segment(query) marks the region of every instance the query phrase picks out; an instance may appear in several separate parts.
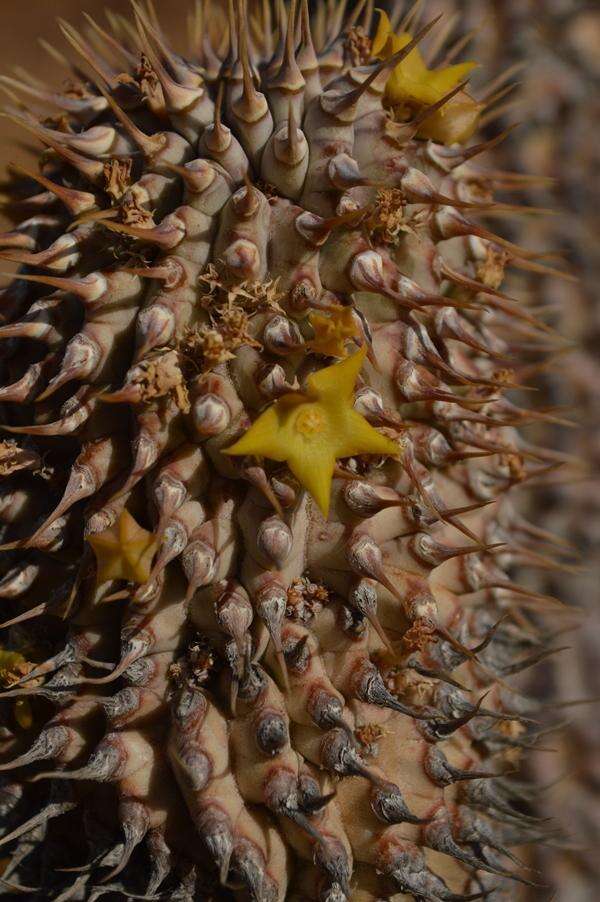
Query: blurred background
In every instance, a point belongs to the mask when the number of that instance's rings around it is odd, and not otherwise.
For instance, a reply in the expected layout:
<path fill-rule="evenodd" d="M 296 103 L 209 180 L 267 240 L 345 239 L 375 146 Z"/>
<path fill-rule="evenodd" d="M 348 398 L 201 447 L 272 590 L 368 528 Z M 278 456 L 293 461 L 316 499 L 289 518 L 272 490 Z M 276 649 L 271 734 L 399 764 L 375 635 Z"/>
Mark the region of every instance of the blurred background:
<path fill-rule="evenodd" d="M 14 67 L 21 67 L 52 86 L 59 85 L 68 75 L 40 44 L 38 39 L 42 37 L 64 52 L 68 45 L 62 36 L 57 23 L 57 18 L 64 18 L 78 28 L 85 24 L 84 13 L 94 16 L 100 25 L 107 26 L 106 10 L 129 15 L 131 7 L 128 0 L 27 0 L 26 4 L 17 0 L 0 0 L 0 74 L 14 74 Z M 159 0 L 156 7 L 171 26 L 170 31 L 180 43 L 184 38 L 189 0 Z M 4 173 L 6 164 L 15 158 L 15 149 L 24 139 L 23 131 L 5 120 L 0 127 L 0 178 Z"/>
<path fill-rule="evenodd" d="M 453 26 L 453 38 L 470 34 L 470 41 L 459 57 L 483 62 L 473 81 L 476 97 L 493 82 L 497 98 L 484 115 L 484 130 L 490 137 L 510 123 L 521 123 L 485 163 L 488 167 L 548 177 L 551 181 L 519 193 L 513 200 L 553 208 L 557 214 L 492 224 L 526 247 L 547 250 L 566 259 L 553 265 L 578 273 L 579 283 L 524 273 L 509 289 L 548 314 L 548 320 L 573 344 L 569 354 L 556 354 L 548 370 L 536 375 L 539 405 L 563 405 L 576 424 L 573 429 L 537 428 L 526 436 L 532 441 L 558 448 L 569 462 L 549 475 L 528 494 L 529 518 L 576 544 L 582 557 L 578 571 L 548 570 L 546 576 L 524 574 L 532 585 L 587 610 L 583 630 L 555 640 L 571 648 L 531 671 L 530 686 L 539 696 L 564 704 L 564 727 L 549 738 L 554 753 L 535 752 L 532 766 L 537 780 L 550 786 L 540 800 L 540 813 L 557 812 L 570 840 L 542 846 L 534 865 L 540 869 L 542 882 L 551 885 L 557 902 L 596 902 L 600 897 L 600 723 L 597 706 L 566 704 L 600 696 L 600 364 L 598 353 L 600 342 L 600 188 L 600 6 L 583 0 L 428 0 L 420 17 L 445 12 L 445 21 Z M 24 71 L 50 85 L 60 85 L 68 74 L 37 40 L 41 35 L 64 53 L 66 46 L 55 20 L 62 16 L 78 27 L 85 27 L 84 11 L 106 26 L 106 10 L 128 14 L 129 0 L 1 0 L 0 73 L 22 78 Z M 5 118 L 0 121 L 0 182 L 7 162 L 31 156 L 27 136 Z M 157 9 L 176 46 L 184 46 L 189 0 L 157 0 Z"/>

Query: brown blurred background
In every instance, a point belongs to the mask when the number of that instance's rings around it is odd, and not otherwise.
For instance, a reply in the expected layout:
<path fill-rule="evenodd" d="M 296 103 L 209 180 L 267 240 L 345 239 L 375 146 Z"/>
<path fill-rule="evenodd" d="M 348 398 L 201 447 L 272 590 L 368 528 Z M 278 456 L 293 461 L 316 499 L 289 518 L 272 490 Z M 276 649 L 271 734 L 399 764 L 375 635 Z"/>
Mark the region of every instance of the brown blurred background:
<path fill-rule="evenodd" d="M 63 17 L 77 28 L 84 23 L 83 11 L 89 13 L 105 28 L 107 23 L 104 11 L 109 10 L 130 15 L 131 7 L 129 0 L 0 0 L 0 74 L 11 75 L 14 66 L 21 66 L 53 87 L 58 85 L 68 76 L 39 43 L 39 37 L 43 37 L 63 53 L 69 46 L 61 33 L 57 23 L 57 18 Z M 4 177 L 5 165 L 16 157 L 23 158 L 23 151 L 17 148 L 27 141 L 24 131 L 7 120 L 3 120 L 0 125 L 0 182 Z M 184 37 L 186 16 L 190 6 L 189 0 L 157 0 L 156 7 L 173 25 L 170 31 L 176 42 Z M 4 94 L 0 93 L 0 107 L 10 100 Z"/>

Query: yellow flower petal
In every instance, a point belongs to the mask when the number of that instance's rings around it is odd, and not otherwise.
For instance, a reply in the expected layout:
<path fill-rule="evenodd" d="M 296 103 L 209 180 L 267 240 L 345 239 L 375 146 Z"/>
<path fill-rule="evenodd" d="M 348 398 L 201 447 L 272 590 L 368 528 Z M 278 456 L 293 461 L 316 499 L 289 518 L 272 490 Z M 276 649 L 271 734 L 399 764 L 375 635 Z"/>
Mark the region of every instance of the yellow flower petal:
<path fill-rule="evenodd" d="M 309 376 L 307 380 L 308 394 L 313 397 L 337 399 L 341 402 L 347 402 L 352 398 L 357 378 L 363 365 L 366 354 L 366 349 L 364 345 L 359 351 L 334 365 L 317 371 Z"/>
<path fill-rule="evenodd" d="M 0 685 L 7 686 L 16 681 L 27 672 L 27 661 L 22 653 L 14 651 L 0 648 Z"/>
<path fill-rule="evenodd" d="M 464 80 L 465 76 L 478 66 L 474 61 L 469 61 L 453 65 L 441 70 L 429 73 L 430 79 L 430 83 L 435 89 L 441 98 L 454 87 Z"/>
<path fill-rule="evenodd" d="M 288 465 L 293 474 L 314 499 L 326 519 L 328 516 L 330 504 L 331 487 L 336 457 L 323 445 L 312 450 L 310 454 L 289 457 Z"/>
<path fill-rule="evenodd" d="M 19 652 L 0 648 L 0 686 L 9 687 L 24 677 L 34 666 L 24 655 Z M 33 716 L 31 706 L 28 699 L 18 699 L 13 706 L 13 714 L 16 722 L 20 728 L 25 730 L 30 729 L 33 723 Z"/>
<path fill-rule="evenodd" d="M 423 60 L 419 47 L 415 47 L 394 69 L 387 81 L 385 95 L 391 106 L 405 103 L 428 106 L 439 101 L 463 80 L 477 64 L 471 61 L 456 64 L 437 70 L 429 70 Z M 455 98 L 425 121 L 418 134 L 447 144 L 467 140 L 475 129 L 482 107 L 465 92 L 460 92 Z M 407 33 L 393 34 L 388 16 L 380 10 L 380 18 L 376 35 L 372 47 L 372 54 L 374 58 L 387 59 L 410 42 L 412 36 Z"/>
<path fill-rule="evenodd" d="M 393 34 L 391 24 L 388 16 L 385 11 L 378 9 L 379 17 L 379 21 L 377 31 L 372 44 L 371 52 L 373 56 L 378 57 L 384 49 L 389 39 Z"/>
<path fill-rule="evenodd" d="M 285 409 L 282 404 L 283 398 L 265 410 L 257 419 L 243 436 L 229 448 L 224 449 L 224 453 L 231 455 L 249 455 L 264 456 L 274 460 L 281 461 L 285 460 L 285 450 L 277 439 L 285 421 Z"/>
<path fill-rule="evenodd" d="M 366 419 L 353 410 L 348 412 L 348 422 L 342 446 L 338 446 L 338 456 L 347 457 L 359 454 L 374 454 L 396 456 L 399 452 L 399 447 L 394 441 L 381 433 L 368 423 Z"/>
<path fill-rule="evenodd" d="M 97 584 L 99 585 L 110 580 L 123 579 L 140 584 L 146 583 L 150 575 L 153 559 L 157 549 L 157 541 L 154 535 L 141 527 L 127 510 L 123 510 L 117 522 L 103 532 L 89 537 L 89 543 L 93 549 L 97 560 Z"/>
<path fill-rule="evenodd" d="M 332 480 L 336 459 L 356 454 L 383 454 L 394 455 L 399 452 L 395 442 L 381 434 L 353 409 L 353 398 L 355 385 L 366 355 L 364 346 L 356 353 L 329 367 L 324 368 L 310 375 L 307 380 L 307 393 L 283 396 L 261 414 L 244 435 L 223 453 L 234 455 L 254 454 L 279 461 L 285 461 L 301 484 L 312 496 L 324 515 L 328 515 Z"/>
<path fill-rule="evenodd" d="M 359 330 L 351 307 L 343 307 L 326 315 L 314 312 L 309 313 L 309 322 L 315 333 L 314 338 L 307 342 L 307 346 L 313 351 L 329 356 L 340 357 L 346 356 L 346 341 L 359 336 Z"/>
<path fill-rule="evenodd" d="M 484 107 L 464 92 L 460 92 L 447 103 L 424 121 L 418 131 L 420 137 L 433 140 L 448 145 L 458 143 L 462 144 L 471 138 L 478 126 L 480 114 Z"/>
<path fill-rule="evenodd" d="M 14 709 L 14 716 L 17 723 L 21 729 L 27 730 L 30 729 L 33 724 L 33 716 L 31 706 L 27 699 L 19 699 L 15 702 Z"/>

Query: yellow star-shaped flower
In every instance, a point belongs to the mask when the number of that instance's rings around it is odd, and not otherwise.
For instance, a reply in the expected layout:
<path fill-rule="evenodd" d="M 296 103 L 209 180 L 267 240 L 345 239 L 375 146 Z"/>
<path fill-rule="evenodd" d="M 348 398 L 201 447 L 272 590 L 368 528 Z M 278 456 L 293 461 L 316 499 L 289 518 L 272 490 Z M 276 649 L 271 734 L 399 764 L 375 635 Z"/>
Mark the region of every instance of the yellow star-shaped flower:
<path fill-rule="evenodd" d="M 257 455 L 281 462 L 286 461 L 290 469 L 305 489 L 310 493 L 326 518 L 329 510 L 331 485 L 336 459 L 359 454 L 373 454 L 394 455 L 400 452 L 395 442 L 378 432 L 353 407 L 354 388 L 367 351 L 363 346 L 358 352 L 331 366 L 319 370 L 308 377 L 306 392 L 284 395 L 262 413 L 243 436 L 224 452 L 231 455 Z"/>
<path fill-rule="evenodd" d="M 394 69 L 386 85 L 386 97 L 392 105 L 406 103 L 425 106 L 434 104 L 455 88 L 477 64 L 473 62 L 460 63 L 437 70 L 429 70 L 424 62 L 419 47 L 415 47 Z M 466 141 L 474 132 L 482 106 L 462 90 L 423 122 L 419 130 L 419 135 L 447 144 Z M 372 45 L 372 57 L 386 59 L 405 47 L 412 39 L 411 35 L 405 32 L 394 34 L 387 14 L 379 9 L 380 18 L 377 32 Z"/>
<path fill-rule="evenodd" d="M 158 544 L 154 535 L 141 527 L 125 508 L 117 521 L 109 528 L 88 538 L 97 560 L 97 584 L 100 585 L 107 581 L 121 579 L 141 584 L 145 583 L 150 575 L 152 563 Z"/>
<path fill-rule="evenodd" d="M 314 338 L 306 343 L 309 349 L 326 356 L 341 357 L 346 357 L 346 342 L 350 339 L 358 337 L 360 333 L 351 307 L 341 307 L 332 311 L 329 316 L 314 312 L 309 313 L 309 322 L 314 331 Z"/>
<path fill-rule="evenodd" d="M 35 665 L 29 662 L 22 653 L 4 649 L 0 647 L 0 686 L 9 687 L 26 675 Z M 19 699 L 14 703 L 13 712 L 15 720 L 20 727 L 25 730 L 30 729 L 33 723 L 33 716 L 29 699 Z"/>

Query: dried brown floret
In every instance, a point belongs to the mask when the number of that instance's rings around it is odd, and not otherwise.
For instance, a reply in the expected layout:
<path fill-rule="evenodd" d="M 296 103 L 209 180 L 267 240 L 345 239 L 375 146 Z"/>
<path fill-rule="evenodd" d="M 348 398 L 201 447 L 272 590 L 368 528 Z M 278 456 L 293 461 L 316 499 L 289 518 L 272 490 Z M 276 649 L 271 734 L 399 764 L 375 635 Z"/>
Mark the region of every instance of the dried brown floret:
<path fill-rule="evenodd" d="M 126 158 L 124 159 L 112 159 L 105 162 L 104 169 L 105 191 L 113 200 L 118 203 L 131 186 L 132 158 Z M 126 218 L 122 222 L 130 222 Z"/>
<path fill-rule="evenodd" d="M 224 336 L 218 329 L 206 325 L 202 325 L 188 330 L 179 344 L 180 353 L 187 361 L 199 371 L 206 372 L 221 364 L 233 359 L 234 355 Z"/>
<path fill-rule="evenodd" d="M 143 96 L 153 103 L 164 103 L 162 90 L 160 82 L 152 65 L 146 54 L 142 52 L 140 56 L 140 62 L 137 70 L 135 76 L 136 81 Z"/>
<path fill-rule="evenodd" d="M 126 225 L 136 226 L 142 228 L 153 228 L 155 224 L 153 213 L 141 205 L 138 192 L 134 189 L 128 190 L 126 197 L 121 199 L 118 208 L 120 222 Z"/>
<path fill-rule="evenodd" d="M 422 707 L 431 704 L 436 684 L 431 680 L 427 680 L 410 668 L 399 666 L 394 666 L 385 670 L 384 682 L 387 688 L 400 699 L 418 707 Z"/>
<path fill-rule="evenodd" d="M 15 440 L 9 439 L 2 439 L 0 442 L 0 477 L 6 477 L 21 470 L 27 469 L 39 473 L 41 470 L 41 458 L 37 452 L 28 450 L 19 446 Z"/>
<path fill-rule="evenodd" d="M 189 642 L 183 655 L 171 664 L 169 668 L 169 676 L 174 688 L 194 687 L 201 688 L 210 678 L 217 663 L 217 656 L 209 641 L 204 636 L 197 636 Z"/>
<path fill-rule="evenodd" d="M 68 115 L 64 114 L 60 114 L 58 115 L 45 117 L 42 121 L 42 124 L 46 127 L 50 129 L 68 134 L 73 132 L 72 123 Z"/>
<path fill-rule="evenodd" d="M 476 262 L 475 269 L 477 279 L 482 282 L 485 286 L 494 289 L 498 289 L 503 281 L 506 267 L 509 257 L 508 253 L 504 250 L 500 249 L 495 249 L 492 245 L 488 244 L 485 249 L 486 256 L 484 260 L 480 260 Z"/>
<path fill-rule="evenodd" d="M 293 620 L 307 622 L 317 615 L 329 601 L 330 597 L 329 592 L 325 586 L 313 582 L 307 577 L 303 576 L 293 580 L 287 590 L 287 599 L 286 616 Z"/>
<path fill-rule="evenodd" d="M 403 634 L 402 643 L 403 650 L 407 653 L 414 651 L 422 651 L 428 648 L 431 643 L 436 641 L 436 625 L 425 620 L 418 620 Z"/>
<path fill-rule="evenodd" d="M 199 303 L 213 315 L 220 313 L 218 308 L 236 306 L 250 313 L 265 309 L 270 309 L 274 311 L 282 311 L 279 303 L 284 295 L 278 290 L 278 280 L 256 281 L 245 281 L 235 285 L 229 285 L 225 282 L 217 269 L 213 264 L 209 264 L 205 271 L 198 276 L 198 281 L 200 286 Z"/>
<path fill-rule="evenodd" d="M 364 756 L 371 758 L 377 758 L 379 753 L 378 741 L 387 733 L 380 724 L 374 723 L 367 723 L 357 727 L 355 731 L 355 736 L 362 747 L 361 751 Z"/>
<path fill-rule="evenodd" d="M 406 234 L 413 233 L 420 224 L 424 214 L 414 213 L 407 215 L 405 196 L 401 188 L 377 189 L 374 205 L 365 221 L 366 226 L 374 240 L 392 246 L 397 246 Z"/>
<path fill-rule="evenodd" d="M 344 48 L 349 57 L 352 66 L 360 66 L 368 63 L 371 57 L 371 53 L 372 41 L 361 26 L 353 26 L 347 33 L 344 43 Z"/>
<path fill-rule="evenodd" d="M 154 351 L 135 368 L 131 380 L 131 384 L 141 388 L 142 398 L 145 402 L 170 395 L 173 396 L 179 409 L 185 413 L 189 412 L 190 406 L 186 381 L 180 365 L 180 358 L 177 351 L 169 348 L 159 348 Z"/>

